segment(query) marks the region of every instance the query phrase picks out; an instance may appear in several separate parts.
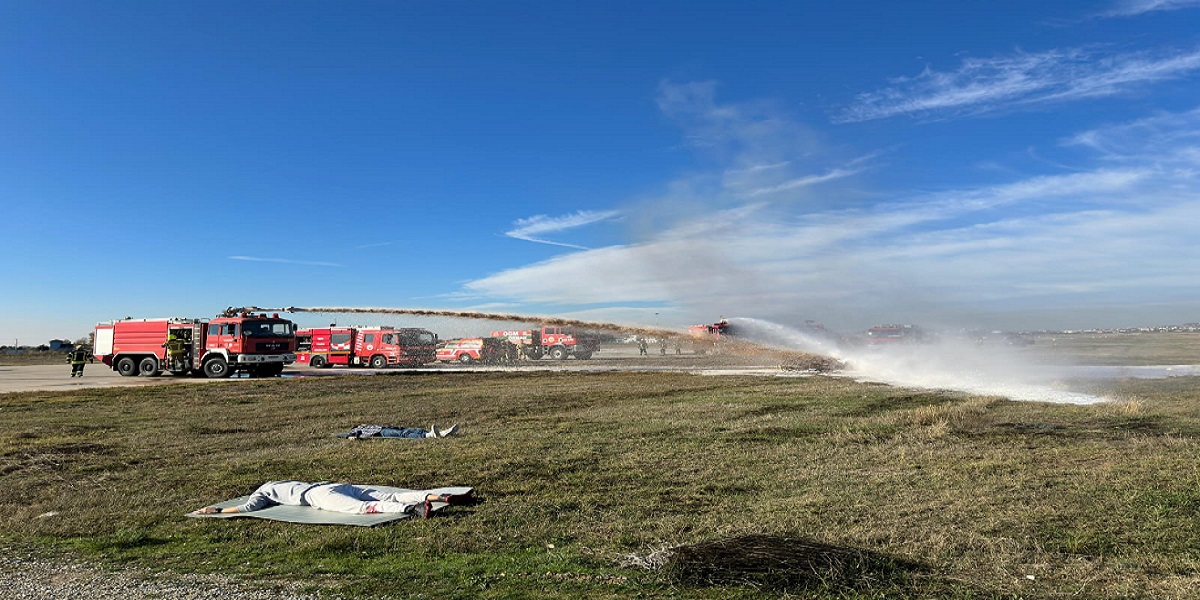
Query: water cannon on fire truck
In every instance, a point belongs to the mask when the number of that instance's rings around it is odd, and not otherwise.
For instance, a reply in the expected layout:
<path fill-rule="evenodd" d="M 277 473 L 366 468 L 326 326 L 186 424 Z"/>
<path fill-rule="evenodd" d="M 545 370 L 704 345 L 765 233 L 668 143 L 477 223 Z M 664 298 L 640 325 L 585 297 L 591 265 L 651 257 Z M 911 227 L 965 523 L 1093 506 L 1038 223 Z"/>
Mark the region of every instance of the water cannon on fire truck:
<path fill-rule="evenodd" d="M 718 353 L 718 345 L 723 339 L 734 335 L 734 329 L 726 318 L 722 318 L 715 323 L 688 326 L 688 334 L 691 339 L 692 351 L 698 354 L 705 354 L 709 352 Z"/>

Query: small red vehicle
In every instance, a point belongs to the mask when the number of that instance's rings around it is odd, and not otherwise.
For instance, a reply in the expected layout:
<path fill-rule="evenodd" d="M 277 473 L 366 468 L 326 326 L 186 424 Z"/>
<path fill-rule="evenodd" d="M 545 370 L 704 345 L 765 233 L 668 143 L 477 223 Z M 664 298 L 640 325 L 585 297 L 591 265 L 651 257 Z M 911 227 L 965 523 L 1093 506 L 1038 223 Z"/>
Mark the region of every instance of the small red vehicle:
<path fill-rule="evenodd" d="M 373 368 L 383 368 L 389 366 L 419 366 L 436 361 L 437 336 L 428 330 L 417 328 L 367 327 L 331 327 L 304 329 L 297 332 L 297 363 L 319 368 L 325 368 L 337 365 L 352 367 L 369 366 Z"/>
<path fill-rule="evenodd" d="M 484 359 L 484 340 L 480 338 L 466 338 L 457 340 L 450 340 L 437 349 L 436 355 L 438 360 L 442 362 L 460 362 L 466 364 Z"/>
<path fill-rule="evenodd" d="M 468 364 L 473 362 L 496 363 L 516 359 L 516 346 L 503 339 L 497 338 L 463 338 L 465 339 L 451 340 L 446 342 L 437 349 L 437 360 L 444 362 L 457 362 Z"/>

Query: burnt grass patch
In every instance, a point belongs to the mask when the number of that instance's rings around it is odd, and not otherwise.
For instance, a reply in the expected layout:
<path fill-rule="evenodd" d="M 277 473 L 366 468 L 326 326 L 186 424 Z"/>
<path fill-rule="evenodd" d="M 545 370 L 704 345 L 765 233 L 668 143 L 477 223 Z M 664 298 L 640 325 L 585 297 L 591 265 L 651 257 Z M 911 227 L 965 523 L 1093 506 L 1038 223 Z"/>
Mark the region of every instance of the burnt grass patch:
<path fill-rule="evenodd" d="M 1002 436 L 1009 435 L 1017 435 L 1039 437 L 1060 437 L 1080 439 L 1119 440 L 1140 437 L 1157 438 L 1167 436 L 1193 438 L 1200 437 L 1200 430 L 1193 428 L 1180 428 L 1160 416 L 1145 416 L 1113 417 L 1076 422 L 1070 424 L 1039 422 L 1003 422 L 992 425 L 988 431 L 976 432 Z"/>
<path fill-rule="evenodd" d="M 815 438 L 827 432 L 828 428 L 817 425 L 800 425 L 792 427 L 786 427 L 770 426 L 748 431 L 733 433 L 729 436 L 728 440 L 737 443 L 770 443 L 794 440 L 802 440 Z"/>
<path fill-rule="evenodd" d="M 849 404 L 840 411 L 840 416 L 851 417 L 867 417 L 879 415 L 901 410 L 908 410 L 925 407 L 932 407 L 959 403 L 962 399 L 953 394 L 938 392 L 916 393 L 904 393 L 896 389 L 895 393 L 883 395 L 871 395 L 864 398 L 860 401 Z"/>
<path fill-rule="evenodd" d="M 772 592 L 887 593 L 892 597 L 905 596 L 907 590 L 913 590 L 914 577 L 928 569 L 922 564 L 870 550 L 824 543 L 806 538 L 755 534 L 734 537 L 674 548 L 664 567 L 669 577 L 679 584 L 693 586 L 749 586 Z"/>
<path fill-rule="evenodd" d="M 30 446 L 8 451 L 0 455 L 0 476 L 23 471 L 37 470 L 44 471 L 53 471 L 63 467 L 66 463 L 77 463 L 86 461 L 93 457 L 110 455 L 114 452 L 109 446 L 88 442 L 76 442 L 72 441 Z"/>

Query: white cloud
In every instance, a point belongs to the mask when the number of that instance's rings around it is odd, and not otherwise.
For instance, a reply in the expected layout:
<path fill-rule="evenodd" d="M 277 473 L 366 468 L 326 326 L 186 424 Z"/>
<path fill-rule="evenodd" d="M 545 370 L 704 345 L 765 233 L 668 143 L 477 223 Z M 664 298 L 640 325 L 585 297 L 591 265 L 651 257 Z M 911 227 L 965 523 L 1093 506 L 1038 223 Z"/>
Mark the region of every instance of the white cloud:
<path fill-rule="evenodd" d="M 745 194 L 746 197 L 755 197 L 813 185 L 847 177 L 858 173 L 860 171 L 853 169 L 836 169 L 820 175 L 811 175 L 792 179 L 776 185 L 755 189 Z"/>
<path fill-rule="evenodd" d="M 986 59 L 966 58 L 956 72 L 943 73 L 927 69 L 917 77 L 897 79 L 891 87 L 860 95 L 855 103 L 834 117 L 834 121 L 840 123 L 858 122 L 907 115 L 929 118 L 942 118 L 983 113 L 1019 107 L 1030 107 L 1091 97 L 1108 96 L 1135 91 L 1141 86 L 1186 76 L 1200 68 L 1200 49 L 1159 54 L 1137 53 L 1101 55 L 1097 51 L 1074 48 L 1033 54 L 1023 53 Z"/>
<path fill-rule="evenodd" d="M 615 219 L 620 216 L 620 212 L 615 210 L 603 211 L 590 211 L 582 210 L 575 213 L 559 217 L 551 217 L 544 215 L 537 215 L 529 218 L 517 220 L 514 224 L 515 228 L 505 233 L 508 237 L 539 243 L 581 249 L 587 249 L 586 247 L 574 244 L 545 239 L 543 236 L 568 230 L 603 221 Z"/>
<path fill-rule="evenodd" d="M 1193 224 L 1200 221 L 1200 199 L 1196 195 L 1174 200 L 1160 196 L 1140 178 L 1122 190 L 1151 208 L 1129 201 L 1116 207 L 1020 217 L 991 214 L 992 202 L 1039 203 L 1052 197 L 1055 185 L 1042 181 L 928 198 L 870 213 L 814 213 L 779 223 L 765 213 L 727 211 L 713 216 L 723 227 L 687 222 L 646 243 L 576 253 L 470 282 L 466 287 L 482 295 L 533 303 L 551 297 L 566 305 L 654 302 L 694 308 L 698 314 L 817 314 L 839 305 L 884 318 L 890 310 L 923 311 L 924 318 L 934 318 L 949 306 L 1032 308 L 1049 300 L 1087 301 L 1087 296 L 1103 292 L 1138 299 L 1154 298 L 1156 286 L 1193 287 L 1200 271 L 1192 253 Z M 1076 176 L 1097 182 L 1111 178 L 1106 173 Z M 1063 189 L 1081 191 L 1086 187 L 1061 181 Z M 1116 199 L 1104 196 L 1095 203 L 1116 203 Z M 1029 194 L 1013 194 L 1012 188 L 1027 190 Z"/>
<path fill-rule="evenodd" d="M 1159 166 L 1190 167 L 1200 166 L 1197 155 L 1200 150 L 1200 108 L 1181 113 L 1163 113 L 1128 123 L 1090 130 L 1079 133 L 1064 141 L 1063 145 L 1084 147 L 1097 153 L 1102 160 L 1122 163 L 1146 161 L 1145 157 L 1152 157 Z"/>
<path fill-rule="evenodd" d="M 1177 10 L 1200 6 L 1200 0 L 1121 0 L 1099 15 L 1105 17 L 1128 17 L 1153 12 Z"/>
<path fill-rule="evenodd" d="M 776 163 L 770 164 L 751 165 L 746 167 L 725 170 L 726 175 L 732 175 L 756 173 L 768 170 L 782 168 L 789 166 L 792 163 L 789 161 L 781 161 Z"/>
<path fill-rule="evenodd" d="M 1196 144 L 1200 110 L 1154 117 L 1081 133 L 1064 143 L 1093 153 L 1099 167 L 1069 174 L 1030 176 L 995 185 L 877 199 L 870 203 L 747 203 L 737 190 L 776 188 L 795 178 L 791 172 L 813 166 L 794 156 L 788 165 L 763 160 L 752 143 L 726 157 L 754 182 L 727 183 L 728 168 L 718 168 L 716 177 L 694 176 L 673 183 L 664 197 L 648 204 L 675 205 L 705 191 L 726 199 L 724 207 L 702 212 L 682 211 L 636 243 L 584 251 L 497 273 L 468 283 L 465 290 L 482 297 L 537 304 L 551 298 L 564 307 L 585 305 L 610 314 L 646 315 L 645 306 L 675 307 L 670 319 L 701 322 L 716 315 L 864 320 L 926 320 L 938 322 L 990 313 L 1021 321 L 1023 314 L 1095 316 L 1102 310 L 1127 311 L 1164 303 L 1195 307 L 1200 265 L 1195 259 L 1194 224 L 1200 222 L 1200 191 Z M 751 139 L 736 121 L 725 138 Z M 721 114 L 733 114 L 714 103 L 700 103 Z M 804 192 L 800 186 L 778 190 L 783 195 Z M 789 173 L 789 179 L 778 180 L 780 169 Z M 778 165 L 755 171 L 753 165 Z"/>
<path fill-rule="evenodd" d="M 233 260 L 257 262 L 265 262 L 302 265 L 330 267 L 342 267 L 342 265 L 337 263 L 320 261 L 309 261 L 278 258 L 243 256 L 239 255 L 237 256 L 228 256 L 227 258 Z"/>

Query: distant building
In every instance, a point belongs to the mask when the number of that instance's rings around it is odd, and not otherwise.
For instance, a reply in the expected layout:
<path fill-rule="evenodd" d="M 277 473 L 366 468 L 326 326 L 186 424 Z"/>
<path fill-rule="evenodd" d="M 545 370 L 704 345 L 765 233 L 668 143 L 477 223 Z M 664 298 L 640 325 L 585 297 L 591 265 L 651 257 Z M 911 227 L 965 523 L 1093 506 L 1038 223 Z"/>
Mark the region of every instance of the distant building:
<path fill-rule="evenodd" d="M 74 349 L 74 343 L 68 340 L 63 340 L 55 339 L 49 341 L 48 346 L 50 351 L 69 351 Z"/>

